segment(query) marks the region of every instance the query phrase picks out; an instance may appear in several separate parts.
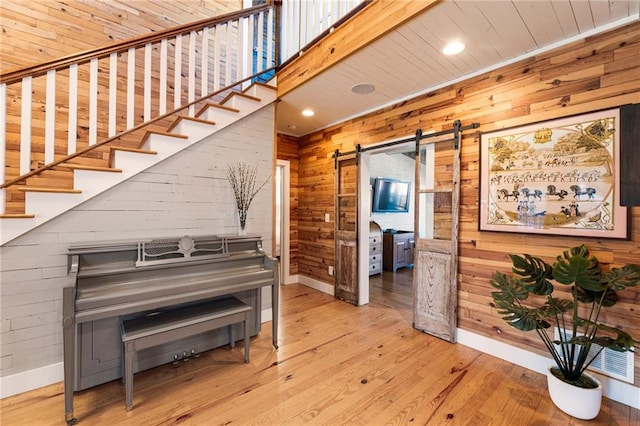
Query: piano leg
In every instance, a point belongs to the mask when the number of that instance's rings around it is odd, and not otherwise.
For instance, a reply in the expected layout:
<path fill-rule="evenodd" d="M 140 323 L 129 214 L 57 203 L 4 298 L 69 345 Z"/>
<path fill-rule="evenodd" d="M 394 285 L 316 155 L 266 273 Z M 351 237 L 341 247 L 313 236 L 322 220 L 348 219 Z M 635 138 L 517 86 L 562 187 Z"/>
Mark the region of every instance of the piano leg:
<path fill-rule="evenodd" d="M 244 335 L 244 361 L 245 363 L 249 363 L 250 355 L 250 332 L 249 317 L 248 312 L 247 312 L 243 321 Z"/>
<path fill-rule="evenodd" d="M 279 307 L 279 280 L 276 272 L 276 277 L 277 281 L 272 286 L 272 316 L 273 314 L 272 323 L 272 335 L 273 345 L 275 349 L 278 349 L 278 329 Z"/>
<path fill-rule="evenodd" d="M 65 420 L 69 426 L 77 423 L 77 419 L 73 415 L 73 402 L 75 362 L 75 330 L 76 326 L 74 317 L 75 301 L 75 287 L 63 287 L 63 319 L 62 323 L 63 329 L 63 355 L 64 377 Z"/>
<path fill-rule="evenodd" d="M 133 405 L 133 356 L 135 352 L 135 347 L 134 349 L 135 342 L 124 342 L 124 368 L 125 396 L 126 410 L 128 411 L 132 409 Z"/>
<path fill-rule="evenodd" d="M 279 269 L 279 259 L 274 257 L 266 256 L 264 260 L 266 267 L 274 272 L 274 277 L 271 285 L 272 293 L 272 341 L 274 349 L 278 349 L 278 329 L 279 307 L 279 290 L 280 286 Z"/>

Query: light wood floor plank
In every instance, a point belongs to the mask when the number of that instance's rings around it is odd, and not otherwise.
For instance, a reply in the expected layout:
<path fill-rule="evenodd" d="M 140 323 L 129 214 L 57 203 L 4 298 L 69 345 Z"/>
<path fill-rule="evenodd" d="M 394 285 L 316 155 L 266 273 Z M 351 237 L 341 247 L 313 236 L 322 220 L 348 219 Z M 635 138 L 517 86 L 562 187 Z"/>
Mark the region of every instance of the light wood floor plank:
<path fill-rule="evenodd" d="M 136 374 L 133 411 L 125 411 L 123 386 L 118 380 L 75 394 L 74 404 L 79 425 L 299 425 L 303 424 L 324 425 L 629 425 L 638 424 L 639 410 L 605 399 L 599 417 L 588 423 L 573 419 L 556 409 L 548 398 L 545 377 L 461 345 L 451 344 L 417 331 L 411 327 L 410 269 L 402 269 L 393 274 L 398 282 L 390 283 L 388 273 L 371 279 L 371 302 L 368 306 L 354 307 L 310 288 L 296 284 L 283 287 L 281 301 L 280 348 L 276 351 L 271 346 L 270 326 L 264 323 L 261 334 L 251 340 L 251 363 L 243 364 L 242 346 L 217 348 L 176 366 L 169 364 Z M 0 422 L 3 426 L 24 425 L 64 425 L 64 407 L 62 382 L 1 400 Z"/>

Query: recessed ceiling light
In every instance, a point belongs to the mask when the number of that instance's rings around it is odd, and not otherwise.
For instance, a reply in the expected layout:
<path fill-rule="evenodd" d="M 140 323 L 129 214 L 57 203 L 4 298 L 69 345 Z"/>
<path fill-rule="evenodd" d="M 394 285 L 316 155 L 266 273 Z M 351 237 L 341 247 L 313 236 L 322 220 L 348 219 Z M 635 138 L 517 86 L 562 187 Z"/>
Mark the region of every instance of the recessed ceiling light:
<path fill-rule="evenodd" d="M 312 110 L 310 109 L 306 109 L 302 111 L 302 115 L 308 117 L 314 116 L 315 114 L 316 113 Z"/>
<path fill-rule="evenodd" d="M 457 41 L 448 44 L 442 49 L 443 54 L 448 55 L 453 55 L 457 54 L 461 52 L 465 49 L 465 44 L 461 42 Z"/>
<path fill-rule="evenodd" d="M 351 91 L 356 94 L 362 94 L 360 95 L 366 94 L 373 93 L 371 92 L 375 91 L 375 86 L 371 84 L 367 83 L 358 83 L 360 84 L 356 84 L 351 87 Z"/>

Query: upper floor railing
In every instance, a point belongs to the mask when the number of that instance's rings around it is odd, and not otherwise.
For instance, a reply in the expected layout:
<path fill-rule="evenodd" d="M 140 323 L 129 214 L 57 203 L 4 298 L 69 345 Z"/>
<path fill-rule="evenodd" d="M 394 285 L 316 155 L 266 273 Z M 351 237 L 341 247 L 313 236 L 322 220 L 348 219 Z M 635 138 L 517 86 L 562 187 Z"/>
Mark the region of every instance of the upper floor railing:
<path fill-rule="evenodd" d="M 294 57 L 332 30 L 336 26 L 366 5 L 372 0 L 283 0 L 281 8 L 280 39 L 280 63 L 286 62 Z"/>

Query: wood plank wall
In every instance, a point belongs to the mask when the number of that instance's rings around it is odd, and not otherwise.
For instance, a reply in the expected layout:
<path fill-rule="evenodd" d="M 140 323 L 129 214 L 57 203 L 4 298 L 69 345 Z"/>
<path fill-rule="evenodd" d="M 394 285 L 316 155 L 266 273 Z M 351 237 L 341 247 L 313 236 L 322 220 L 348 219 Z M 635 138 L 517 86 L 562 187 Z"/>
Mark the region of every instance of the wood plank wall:
<path fill-rule="evenodd" d="M 31 65 L 75 53 L 107 45 L 151 32 L 157 31 L 242 9 L 242 0 L 192 0 L 170 1 L 154 0 L 140 1 L 118 0 L 103 1 L 95 0 L 73 1 L 63 0 L 3 0 L 0 4 L 0 71 Z"/>
<path fill-rule="evenodd" d="M 440 130 L 451 127 L 454 120 L 459 119 L 465 124 L 478 121 L 482 132 L 633 103 L 640 103 L 640 23 L 636 22 L 603 35 L 598 35 L 491 72 L 301 138 L 299 142 L 299 236 L 298 273 L 332 285 L 326 266 L 334 263 L 334 224 L 323 222 L 324 213 L 333 213 L 333 161 L 331 156 L 336 148 L 344 151 L 353 150 L 355 141 L 364 145 L 415 134 L 416 128 Z M 604 262 L 616 265 L 631 262 L 640 263 L 640 207 L 631 208 L 631 240 L 627 241 L 484 232 L 478 232 L 479 133 L 466 132 L 462 141 L 462 166 L 458 324 L 464 329 L 546 354 L 535 335 L 521 333 L 507 326 L 495 313 L 490 295 L 489 279 L 495 270 L 510 271 L 508 253 L 524 251 L 550 259 L 562 249 L 584 243 Z M 640 340 L 640 288 L 623 292 L 621 301 L 605 317 L 616 326 L 622 326 Z M 640 350 L 635 355 L 635 386 L 640 382 Z"/>

